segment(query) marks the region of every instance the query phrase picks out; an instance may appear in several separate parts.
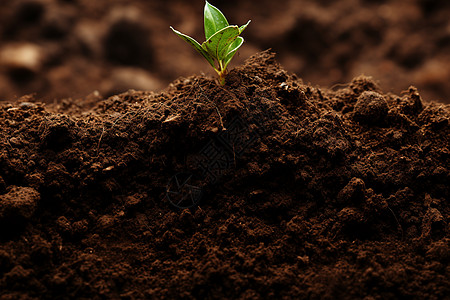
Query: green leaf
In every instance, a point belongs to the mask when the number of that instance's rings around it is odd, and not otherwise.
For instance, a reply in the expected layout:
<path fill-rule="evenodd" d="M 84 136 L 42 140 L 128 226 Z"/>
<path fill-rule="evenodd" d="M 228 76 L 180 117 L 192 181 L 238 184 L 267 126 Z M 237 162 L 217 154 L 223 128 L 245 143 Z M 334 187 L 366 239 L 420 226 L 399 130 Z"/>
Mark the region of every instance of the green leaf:
<path fill-rule="evenodd" d="M 230 46 L 229 51 L 225 59 L 224 58 L 224 63 L 223 67 L 224 69 L 227 68 L 228 65 L 234 56 L 237 51 L 242 45 L 244 41 L 245 40 L 241 37 L 238 37 L 232 45 Z"/>
<path fill-rule="evenodd" d="M 204 21 L 205 39 L 207 40 L 213 35 L 220 30 L 224 28 L 229 26 L 229 24 L 227 20 L 220 10 L 217 8 L 213 6 L 206 1 L 205 3 L 204 12 Z"/>
<path fill-rule="evenodd" d="M 201 45 L 202 48 L 208 52 L 211 56 L 215 58 L 219 61 L 221 61 L 227 56 L 229 48 L 235 41 L 239 35 L 239 30 L 238 26 L 229 26 L 217 32 Z"/>
<path fill-rule="evenodd" d="M 251 21 L 250 19 L 246 24 L 241 26 L 239 29 L 239 34 L 241 34 L 247 27 Z"/>
<path fill-rule="evenodd" d="M 214 69 L 216 69 L 215 63 L 214 62 L 214 58 L 205 50 L 202 47 L 196 40 L 191 37 L 180 32 L 176 30 L 172 27 L 170 26 L 171 29 L 179 36 L 184 40 L 190 44 L 209 62 Z"/>

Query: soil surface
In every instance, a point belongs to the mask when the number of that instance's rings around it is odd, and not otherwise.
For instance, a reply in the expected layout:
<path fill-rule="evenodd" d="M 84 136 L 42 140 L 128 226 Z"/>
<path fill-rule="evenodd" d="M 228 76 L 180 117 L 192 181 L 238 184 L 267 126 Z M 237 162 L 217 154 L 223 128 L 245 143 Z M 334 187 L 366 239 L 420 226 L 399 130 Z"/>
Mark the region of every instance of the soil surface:
<path fill-rule="evenodd" d="M 0 19 L 0 100 L 13 100 L 30 93 L 36 93 L 37 97 L 51 103 L 54 99 L 83 97 L 97 90 L 104 98 L 130 89 L 155 91 L 163 88 L 178 77 L 202 73 L 213 74 L 207 62 L 169 29 L 171 25 L 203 42 L 203 0 L 94 0 L 1 0 Z M 336 84 L 343 84 L 362 74 L 374 77 L 383 90 L 399 94 L 413 84 L 419 89 L 425 101 L 450 102 L 450 1 L 446 0 L 338 0 L 264 0 L 254 1 L 232 0 L 210 1 L 222 10 L 232 24 L 243 24 L 252 18 L 252 22 L 244 34 L 246 42 L 232 63 L 236 66 L 255 53 L 271 48 L 277 53 L 279 61 L 289 71 L 297 74 L 307 83 L 330 87 Z"/>
<path fill-rule="evenodd" d="M 194 299 L 443 299 L 450 294 L 449 165 L 450 114 L 448 105 L 424 102 L 416 88 L 411 87 L 400 95 L 384 92 L 371 77 L 360 76 L 334 89 L 315 88 L 281 68 L 270 51 L 252 57 L 242 66 L 231 71 L 223 87 L 207 76 L 193 76 L 176 80 L 161 92 L 130 91 L 104 99 L 95 93 L 80 100 L 45 104 L 28 95 L 0 107 L 0 299 L 173 299 L 177 298 Z"/>

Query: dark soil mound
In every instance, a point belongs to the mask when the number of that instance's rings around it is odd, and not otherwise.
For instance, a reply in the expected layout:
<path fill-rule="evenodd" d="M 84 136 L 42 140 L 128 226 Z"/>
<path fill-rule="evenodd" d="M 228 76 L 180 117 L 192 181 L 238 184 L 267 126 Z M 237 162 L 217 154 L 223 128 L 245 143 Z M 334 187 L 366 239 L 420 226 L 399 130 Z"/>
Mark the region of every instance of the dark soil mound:
<path fill-rule="evenodd" d="M 450 131 L 448 106 L 435 103 L 424 104 L 414 86 L 400 96 L 383 93 L 370 77 L 359 77 L 337 90 L 317 89 L 306 84 L 277 65 L 271 52 L 263 52 L 247 61 L 243 67 L 232 70 L 225 86 L 218 86 L 213 79 L 197 76 L 177 80 L 161 93 L 131 91 L 102 100 L 93 95 L 77 101 L 64 101 L 57 105 L 44 105 L 26 97 L 0 107 L 0 298 L 5 299 L 30 298 L 107 298 L 144 299 L 203 298 L 390 299 L 397 298 L 442 299 L 449 294 L 449 198 L 450 166 L 449 143 Z"/>

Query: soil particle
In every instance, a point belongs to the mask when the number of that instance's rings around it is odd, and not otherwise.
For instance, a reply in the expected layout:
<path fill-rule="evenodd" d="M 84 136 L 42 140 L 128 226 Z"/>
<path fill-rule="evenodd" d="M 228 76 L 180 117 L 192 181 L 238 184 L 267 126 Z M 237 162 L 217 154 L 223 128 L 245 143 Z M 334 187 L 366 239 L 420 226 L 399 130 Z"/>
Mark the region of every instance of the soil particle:
<path fill-rule="evenodd" d="M 73 121 L 66 117 L 57 116 L 53 118 L 49 118 L 47 122 L 43 124 L 42 141 L 42 145 L 47 148 L 56 151 L 60 151 L 69 146 L 73 139 L 71 132 L 71 128 L 73 127 Z"/>
<path fill-rule="evenodd" d="M 107 215 L 102 215 L 98 220 L 97 226 L 98 225 L 100 229 L 105 230 L 106 230 L 114 226 L 116 222 L 116 219 L 113 217 L 115 216 Z"/>
<path fill-rule="evenodd" d="M 353 177 L 349 182 L 339 193 L 337 197 L 338 202 L 342 204 L 357 203 L 359 203 L 365 200 L 365 184 L 363 180 L 359 178 L 358 178 Z"/>
<path fill-rule="evenodd" d="M 364 91 L 358 98 L 354 110 L 355 112 L 354 117 L 358 122 L 374 125 L 380 124 L 386 116 L 388 112 L 388 104 L 382 95 L 376 92 L 368 91 Z"/>
<path fill-rule="evenodd" d="M 69 221 L 65 216 L 62 216 L 58 218 L 55 223 L 57 227 L 58 231 L 63 232 L 61 233 L 70 232 L 72 227 L 70 222 Z"/>
<path fill-rule="evenodd" d="M 353 79 L 349 86 L 352 91 L 357 97 L 363 93 L 364 91 L 368 91 L 379 92 L 381 91 L 379 86 L 376 83 L 372 77 L 368 76 L 361 75 Z"/>
<path fill-rule="evenodd" d="M 444 218 L 438 209 L 431 207 L 429 207 L 424 216 L 422 222 L 422 237 L 425 238 L 429 238 L 432 233 L 432 231 L 433 227 L 436 231 L 438 226 L 443 226 L 445 222 Z"/>
<path fill-rule="evenodd" d="M 12 186 L 6 194 L 0 195 L 0 221 L 3 222 L 7 220 L 11 220 L 23 218 L 24 219 L 30 219 L 34 213 L 37 207 L 37 205 L 40 199 L 40 194 L 35 190 L 31 188 L 27 187 L 22 187 Z"/>

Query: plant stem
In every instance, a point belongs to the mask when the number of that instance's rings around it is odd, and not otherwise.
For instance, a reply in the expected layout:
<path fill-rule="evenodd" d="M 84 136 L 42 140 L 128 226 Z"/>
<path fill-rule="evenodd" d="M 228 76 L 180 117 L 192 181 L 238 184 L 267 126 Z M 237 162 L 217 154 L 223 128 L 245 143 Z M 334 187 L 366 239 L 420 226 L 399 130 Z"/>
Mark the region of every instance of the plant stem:
<path fill-rule="evenodd" d="M 219 60 L 219 70 L 217 72 L 219 76 L 219 81 L 220 85 L 224 85 L 225 83 L 225 78 L 227 74 L 227 71 L 225 67 L 224 69 L 223 62 Z"/>
<path fill-rule="evenodd" d="M 219 81 L 220 85 L 224 85 L 225 83 L 225 78 L 227 73 L 226 70 L 221 70 L 219 73 Z"/>

